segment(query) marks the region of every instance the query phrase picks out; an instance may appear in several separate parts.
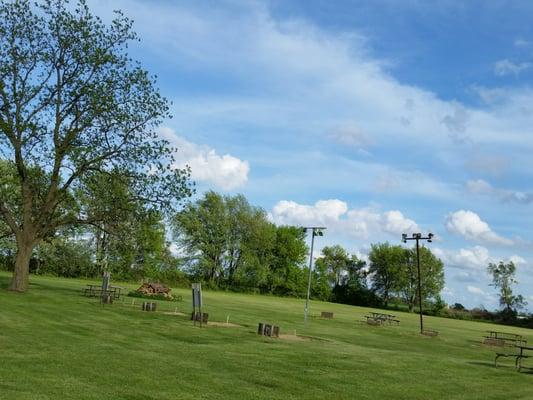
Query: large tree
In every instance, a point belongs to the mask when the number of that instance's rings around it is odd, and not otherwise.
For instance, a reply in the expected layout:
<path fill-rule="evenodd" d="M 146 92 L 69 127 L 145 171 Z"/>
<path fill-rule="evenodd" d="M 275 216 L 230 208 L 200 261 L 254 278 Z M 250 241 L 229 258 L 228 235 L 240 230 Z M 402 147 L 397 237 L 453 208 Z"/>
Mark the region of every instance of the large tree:
<path fill-rule="evenodd" d="M 405 249 L 400 246 L 392 246 L 388 243 L 381 243 L 377 244 L 372 244 L 369 254 L 369 275 L 372 281 L 372 289 L 381 296 L 386 307 L 390 299 L 391 294 L 399 292 L 401 281 L 402 269 L 405 268 L 406 260 L 406 254 Z"/>
<path fill-rule="evenodd" d="M 87 174 L 105 174 L 116 168 L 130 178 L 135 192 L 149 206 L 168 208 L 190 193 L 188 170 L 171 169 L 173 151 L 164 140 L 160 139 L 155 128 L 168 114 L 168 103 L 154 86 L 154 79 L 127 55 L 127 44 L 137 38 L 131 28 L 132 22 L 119 12 L 108 26 L 91 14 L 84 0 L 71 6 L 64 0 L 43 0 L 36 4 L 27 0 L 0 1 L 0 155 L 14 172 L 12 184 L 15 192 L 0 189 L 0 215 L 14 237 L 17 245 L 14 275 L 10 288 L 17 291 L 26 291 L 28 284 L 29 261 L 35 246 L 50 233 L 64 226 L 95 222 L 76 204 L 73 193 L 81 187 Z"/>
<path fill-rule="evenodd" d="M 499 290 L 499 302 L 502 307 L 504 312 L 510 315 L 518 309 L 520 309 L 527 305 L 522 295 L 513 295 L 512 285 L 517 283 L 515 277 L 516 271 L 516 267 L 512 261 L 505 263 L 501 261 L 497 264 L 493 263 L 489 263 L 487 270 L 492 277 L 493 284 L 490 284 Z"/>
<path fill-rule="evenodd" d="M 422 300 L 430 298 L 437 298 L 444 285 L 444 267 L 442 261 L 438 258 L 427 248 L 422 246 L 419 250 L 420 259 L 421 285 Z M 408 306 L 410 312 L 413 310 L 418 298 L 418 276 L 416 254 L 416 248 L 411 249 L 404 249 L 405 259 L 404 257 L 405 264 L 399 271 L 399 277 L 398 288 L 405 302 Z"/>
<path fill-rule="evenodd" d="M 325 246 L 322 250 L 322 257 L 316 260 L 317 268 L 322 268 L 327 272 L 330 277 L 331 286 L 340 285 L 343 274 L 347 271 L 352 259 L 346 250 L 338 244 L 333 246 Z"/>

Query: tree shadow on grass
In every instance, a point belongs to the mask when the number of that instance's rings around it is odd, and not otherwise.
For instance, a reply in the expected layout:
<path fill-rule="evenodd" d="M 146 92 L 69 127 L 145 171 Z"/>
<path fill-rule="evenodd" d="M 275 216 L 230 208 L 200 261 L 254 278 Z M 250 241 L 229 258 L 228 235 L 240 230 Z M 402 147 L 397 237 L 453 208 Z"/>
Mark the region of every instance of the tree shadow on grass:
<path fill-rule="evenodd" d="M 470 361 L 467 363 L 471 365 L 482 366 L 492 368 L 496 368 L 493 361 Z M 502 365 L 502 367 L 505 367 L 505 365 Z"/>
<path fill-rule="evenodd" d="M 9 276 L 1 276 L 0 279 L 0 289 L 4 289 L 7 290 L 11 281 L 11 277 Z"/>

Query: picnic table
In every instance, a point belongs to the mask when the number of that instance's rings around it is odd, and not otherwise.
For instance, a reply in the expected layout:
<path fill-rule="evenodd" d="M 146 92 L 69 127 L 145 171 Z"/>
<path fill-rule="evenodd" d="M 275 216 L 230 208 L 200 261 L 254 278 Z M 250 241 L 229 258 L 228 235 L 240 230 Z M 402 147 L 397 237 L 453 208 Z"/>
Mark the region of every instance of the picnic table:
<path fill-rule="evenodd" d="M 103 290 L 101 284 L 87 284 L 87 287 L 82 289 L 83 294 L 87 297 L 100 297 L 104 295 L 111 295 L 115 299 L 120 299 L 122 289 L 125 288 L 118 286 L 109 286 L 107 290 Z"/>
<path fill-rule="evenodd" d="M 523 337 L 522 335 L 490 330 L 486 331 L 488 335 L 483 336 L 483 344 L 493 346 L 503 347 L 508 346 L 515 346 L 526 345 L 527 341 Z"/>
<path fill-rule="evenodd" d="M 513 346 L 518 350 L 515 352 L 503 353 L 505 352 L 497 352 L 495 359 L 495 366 L 497 366 L 497 361 L 500 357 L 504 357 L 515 358 L 515 365 L 516 369 L 520 372 L 522 368 L 533 369 L 533 367 L 522 367 L 522 360 L 526 358 L 530 358 L 532 356 L 525 352 L 533 352 L 533 346 L 529 346 L 525 345 L 519 345 Z"/>
<path fill-rule="evenodd" d="M 533 347 L 525 345 L 520 345 L 516 347 L 518 347 L 520 351 L 519 350 L 519 355 L 517 356 L 516 361 L 518 372 L 520 372 L 522 368 L 524 368 L 533 369 L 532 367 L 523 367 L 522 364 L 522 359 L 532 357 L 529 355 L 523 353 L 526 351 L 533 351 Z"/>
<path fill-rule="evenodd" d="M 381 324 L 381 325 L 385 323 L 391 324 L 394 322 L 398 325 L 400 321 L 398 319 L 397 320 L 395 315 L 377 312 L 370 312 L 370 315 L 365 316 L 367 320 L 367 323 L 374 324 Z"/>

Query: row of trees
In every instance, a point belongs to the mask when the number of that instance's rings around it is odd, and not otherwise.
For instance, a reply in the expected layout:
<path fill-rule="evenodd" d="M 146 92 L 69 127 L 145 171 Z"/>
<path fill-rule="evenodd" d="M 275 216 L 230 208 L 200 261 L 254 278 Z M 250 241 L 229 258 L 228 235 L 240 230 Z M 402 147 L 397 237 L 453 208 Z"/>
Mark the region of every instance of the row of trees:
<path fill-rule="evenodd" d="M 30 271 L 69 277 L 97 277 L 103 269 L 111 271 L 117 279 L 158 279 L 177 284 L 199 279 L 212 288 L 218 288 L 293 296 L 304 296 L 307 290 L 308 262 L 305 230 L 292 226 L 277 226 L 269 221 L 264 209 L 250 205 L 244 196 L 224 196 L 214 192 L 208 192 L 196 201 L 187 203 L 181 210 L 168 218 L 156 210 L 148 209 L 131 194 L 130 181 L 117 172 L 94 184 L 94 190 L 86 190 L 77 200 L 89 216 L 100 215 L 98 223 L 58 230 L 39 243 L 31 254 Z M 319 299 L 361 305 L 387 305 L 391 298 L 400 298 L 412 310 L 416 300 L 416 274 L 413 250 L 384 243 L 371 246 L 368 264 L 339 246 L 325 247 L 315 263 L 312 280 L 312 297 Z M 436 298 L 444 283 L 442 263 L 425 248 L 421 248 L 423 298 Z M 0 264 L 11 270 L 15 267 L 16 243 L 12 238 L 6 237 L 0 251 Z M 165 226 L 171 226 L 174 242 L 171 246 L 170 235 Z"/>
<path fill-rule="evenodd" d="M 416 266 L 416 251 L 397 245 L 392 245 L 388 243 L 372 244 L 368 257 L 369 261 L 368 265 L 354 255 L 350 255 L 340 246 L 327 247 L 323 248 L 323 256 L 316 261 L 317 270 L 326 274 L 330 278 L 328 283 L 332 290 L 331 300 L 346 303 L 368 305 L 379 303 L 387 306 L 392 298 L 401 300 L 411 312 L 418 301 L 417 294 L 417 287 L 418 278 Z M 422 247 L 420 251 L 421 275 L 421 288 L 422 298 L 440 301 L 439 294 L 444 286 L 444 276 L 443 263 L 431 253 L 429 249 Z"/>
<path fill-rule="evenodd" d="M 175 237 L 182 253 L 187 271 L 196 279 L 201 279 L 212 287 L 221 287 L 239 290 L 252 290 L 287 295 L 302 295 L 305 291 L 305 271 L 301 268 L 306 256 L 305 232 L 295 227 L 285 226 L 278 227 L 268 221 L 265 211 L 260 208 L 251 206 L 243 195 L 223 196 L 214 192 L 208 192 L 201 199 L 187 205 L 173 219 L 172 223 Z"/>
<path fill-rule="evenodd" d="M 186 206 L 173 220 L 175 237 L 180 245 L 186 260 L 185 266 L 195 278 L 202 279 L 210 285 L 238 290 L 257 290 L 262 292 L 292 295 L 303 295 L 306 290 L 306 278 L 308 271 L 306 264 L 307 247 L 305 241 L 305 231 L 296 227 L 276 226 L 269 221 L 264 210 L 251 206 L 243 196 L 222 196 L 214 192 L 207 192 L 203 198 Z M 387 304 L 392 296 L 401 298 L 411 311 L 417 299 L 417 284 L 416 255 L 414 250 L 384 243 L 373 245 L 369 254 L 369 264 L 348 253 L 341 246 L 324 247 L 322 256 L 316 261 L 312 282 L 312 295 L 317 298 L 355 304 Z M 444 285 L 443 263 L 426 248 L 422 247 L 420 252 L 422 275 L 422 294 L 424 299 L 436 298 Z"/>

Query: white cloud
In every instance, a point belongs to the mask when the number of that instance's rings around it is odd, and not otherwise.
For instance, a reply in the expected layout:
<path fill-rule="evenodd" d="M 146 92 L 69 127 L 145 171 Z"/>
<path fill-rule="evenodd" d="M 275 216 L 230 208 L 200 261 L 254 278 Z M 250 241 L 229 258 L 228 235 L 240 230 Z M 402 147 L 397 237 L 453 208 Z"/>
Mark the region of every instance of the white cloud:
<path fill-rule="evenodd" d="M 476 297 L 483 302 L 493 307 L 497 305 L 497 298 L 493 295 L 476 286 L 471 285 L 467 285 L 467 292 Z"/>
<path fill-rule="evenodd" d="M 239 188 L 246 184 L 250 170 L 249 163 L 228 154 L 220 155 L 213 149 L 206 146 L 201 146 L 188 141 L 178 136 L 175 131 L 167 127 L 162 127 L 159 131 L 160 136 L 168 141 L 177 148 L 175 167 L 182 168 L 187 165 L 191 167 L 191 176 L 193 180 L 214 184 L 217 188 L 227 191 Z"/>
<path fill-rule="evenodd" d="M 487 182 L 481 179 L 477 179 L 479 180 L 468 180 L 466 186 L 468 191 L 475 194 L 484 194 L 491 193 L 493 190 L 492 186 Z"/>
<path fill-rule="evenodd" d="M 472 294 L 476 295 L 485 296 L 486 294 L 483 290 L 475 286 L 468 285 L 467 287 L 467 291 Z"/>
<path fill-rule="evenodd" d="M 513 255 L 507 260 L 512 262 L 517 266 L 523 266 L 527 265 L 527 261 L 522 257 L 517 255 Z"/>
<path fill-rule="evenodd" d="M 497 61 L 494 66 L 494 73 L 499 76 L 503 76 L 513 74 L 517 76 L 523 71 L 531 67 L 533 65 L 528 62 L 518 63 L 514 63 L 507 59 L 502 59 L 504 60 Z"/>
<path fill-rule="evenodd" d="M 438 248 L 433 249 L 436 256 L 440 258 L 444 263 L 444 264 L 455 268 L 475 270 L 480 271 L 484 271 L 491 259 L 488 249 L 482 246 L 475 246 L 471 248 L 462 248 L 457 251 L 445 250 Z"/>
<path fill-rule="evenodd" d="M 521 38 L 516 38 L 518 39 L 515 39 L 514 43 L 513 43 L 515 47 L 523 48 L 526 47 L 530 46 L 531 42 Z"/>
<path fill-rule="evenodd" d="M 516 254 L 509 256 L 496 256 L 490 253 L 486 247 L 480 246 L 474 246 L 470 248 L 462 248 L 458 250 L 451 250 L 439 248 L 439 247 L 432 249 L 433 253 L 440 259 L 441 259 L 446 267 L 453 268 L 457 272 L 453 275 L 453 279 L 460 282 L 477 282 L 484 281 L 487 277 L 487 268 L 490 263 L 499 263 L 500 261 L 507 262 L 511 261 L 521 270 L 528 267 L 528 262 L 522 257 Z"/>
<path fill-rule="evenodd" d="M 495 233 L 486 222 L 482 220 L 476 213 L 468 210 L 459 210 L 448 215 L 445 225 L 448 232 L 460 235 L 467 239 L 486 243 L 506 245 L 512 245 L 514 241 L 503 237 Z"/>
<path fill-rule="evenodd" d="M 338 221 L 348 210 L 347 204 L 342 201 L 334 199 L 335 200 L 322 200 L 317 202 L 314 206 L 306 205 L 301 205 L 292 201 L 281 201 L 276 204 L 272 211 L 272 216 L 275 221 L 280 224 L 293 224 L 297 225 L 316 224 L 325 224 L 334 221 Z"/>
<path fill-rule="evenodd" d="M 453 288 L 450 288 L 446 286 L 442 289 L 441 293 L 442 295 L 451 297 L 455 295 L 455 292 Z"/>
<path fill-rule="evenodd" d="M 361 238 L 366 238 L 371 234 L 380 232 L 390 234 L 398 237 L 403 233 L 418 232 L 419 228 L 415 221 L 407 218 L 398 210 L 387 211 L 382 213 L 369 208 L 349 209 L 347 203 L 337 199 L 321 200 L 312 205 L 304 205 L 291 201 L 282 200 L 273 207 L 270 217 L 276 224 L 301 225 L 323 225 L 335 233 L 344 233 Z"/>
<path fill-rule="evenodd" d="M 388 211 L 383 214 L 382 218 L 382 229 L 386 232 L 397 235 L 408 232 L 415 232 L 419 230 L 418 225 L 413 220 L 406 218 L 400 211 L 394 210 L 396 211 Z"/>
<path fill-rule="evenodd" d="M 342 144 L 354 147 L 360 149 L 365 149 L 373 143 L 368 133 L 363 130 L 357 126 L 353 124 L 344 125 L 337 127 L 330 132 L 329 135 L 330 138 Z"/>
<path fill-rule="evenodd" d="M 466 187 L 469 192 L 475 194 L 479 194 L 493 196 L 504 202 L 512 202 L 524 204 L 528 204 L 533 202 L 533 194 L 519 191 L 515 191 L 497 188 L 494 187 L 489 183 L 481 179 L 471 180 L 467 181 Z"/>

